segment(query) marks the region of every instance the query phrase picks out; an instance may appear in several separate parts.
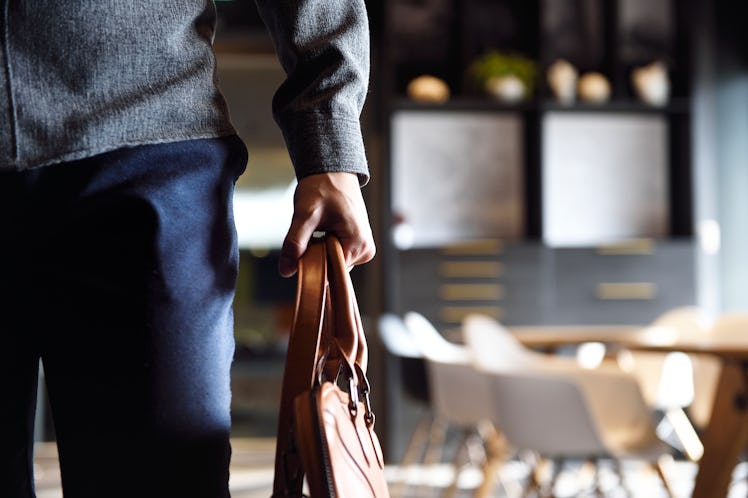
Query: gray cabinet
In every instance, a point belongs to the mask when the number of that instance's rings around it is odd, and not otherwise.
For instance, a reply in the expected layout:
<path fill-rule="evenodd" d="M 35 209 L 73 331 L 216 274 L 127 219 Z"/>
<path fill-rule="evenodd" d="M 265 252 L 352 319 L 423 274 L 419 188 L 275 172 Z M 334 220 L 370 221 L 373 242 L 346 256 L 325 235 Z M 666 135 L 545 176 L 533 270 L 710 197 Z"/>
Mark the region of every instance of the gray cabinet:
<path fill-rule="evenodd" d="M 494 244 L 492 250 L 479 251 L 449 248 L 433 249 L 417 249 L 401 252 L 395 287 L 398 312 L 419 311 L 443 329 L 456 328 L 465 315 L 472 312 L 484 313 L 495 317 L 507 325 L 532 324 L 647 324 L 671 308 L 695 304 L 694 248 L 691 240 L 671 240 L 655 242 L 647 240 L 623 246 L 590 248 L 550 248 L 538 243 Z"/>
<path fill-rule="evenodd" d="M 551 296 L 544 323 L 570 324 L 623 323 L 642 324 L 650 322 L 665 311 L 674 307 L 695 304 L 694 246 L 691 241 L 670 240 L 651 244 L 647 250 L 639 252 L 620 251 L 603 248 L 575 248 L 549 249 L 545 261 L 547 281 Z"/>

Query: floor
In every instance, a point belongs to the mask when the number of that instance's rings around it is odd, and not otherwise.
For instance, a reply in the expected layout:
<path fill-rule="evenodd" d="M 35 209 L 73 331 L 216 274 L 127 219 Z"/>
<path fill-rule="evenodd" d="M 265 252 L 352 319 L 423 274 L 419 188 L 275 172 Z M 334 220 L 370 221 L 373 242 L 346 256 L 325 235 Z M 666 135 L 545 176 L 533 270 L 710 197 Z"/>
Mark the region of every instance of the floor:
<path fill-rule="evenodd" d="M 242 438 L 232 440 L 232 463 L 230 485 L 232 493 L 232 498 L 270 498 L 272 485 L 275 443 L 274 439 L 258 438 L 254 439 Z M 35 469 L 37 498 L 62 498 L 62 492 L 60 488 L 60 478 L 56 447 L 54 443 L 37 443 L 35 450 Z"/>
<path fill-rule="evenodd" d="M 571 497 L 601 496 L 613 498 L 626 496 L 634 498 L 655 498 L 666 496 L 656 474 L 647 467 L 637 462 L 629 462 L 622 465 L 628 494 L 621 486 L 611 467 L 604 465 L 600 468 L 599 485 L 603 494 L 595 496 L 589 475 L 584 467 L 570 464 L 560 474 L 555 490 L 555 497 Z M 233 453 L 230 484 L 233 498 L 268 498 L 272 487 L 274 440 L 265 438 L 238 438 L 233 440 Z M 426 468 L 417 466 L 406 468 L 390 466 L 386 469 L 392 492 L 399 491 L 401 497 L 416 498 L 439 497 L 450 483 L 454 474 L 448 464 L 438 464 Z M 38 443 L 36 450 L 35 469 L 37 484 L 37 498 L 62 498 L 56 450 L 53 443 Z M 499 483 L 494 491 L 493 498 L 519 498 L 528 474 L 527 466 L 518 461 L 511 461 L 504 465 L 500 471 Z M 686 498 L 690 493 L 696 469 L 695 465 L 687 462 L 673 461 L 668 465 L 666 472 L 676 496 Z M 458 498 L 470 497 L 482 478 L 479 468 L 467 466 L 460 474 Z M 748 463 L 736 466 L 735 483 L 731 489 L 730 498 L 745 497 L 748 490 Z"/>

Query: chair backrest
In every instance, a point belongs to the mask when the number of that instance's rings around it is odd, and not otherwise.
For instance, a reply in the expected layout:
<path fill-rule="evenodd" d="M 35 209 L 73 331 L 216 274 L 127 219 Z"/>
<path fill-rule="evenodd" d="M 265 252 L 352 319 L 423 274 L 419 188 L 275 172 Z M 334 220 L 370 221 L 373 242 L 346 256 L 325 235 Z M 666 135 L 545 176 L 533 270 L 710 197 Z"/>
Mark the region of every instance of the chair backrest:
<path fill-rule="evenodd" d="M 573 457 L 603 456 L 608 452 L 599 435 L 594 421 L 587 407 L 582 390 L 572 381 L 561 376 L 536 372 L 515 371 L 486 373 L 491 380 L 494 421 L 513 446 L 519 449 L 529 449 L 548 457 L 558 456 Z"/>
<path fill-rule="evenodd" d="M 705 333 L 708 329 L 710 325 L 710 321 L 704 311 L 698 307 L 694 306 L 685 306 L 671 309 L 665 312 L 652 322 L 652 326 L 659 327 L 664 327 L 672 329 L 683 335 L 696 335 Z"/>
<path fill-rule="evenodd" d="M 378 321 L 379 336 L 387 350 L 398 362 L 386 373 L 397 377 L 405 394 L 412 399 L 424 404 L 430 404 L 430 388 L 425 359 L 416 339 L 399 316 L 392 313 L 386 313 L 381 315 Z"/>
<path fill-rule="evenodd" d="M 466 342 L 476 361 L 476 365 L 490 380 L 494 417 L 495 422 L 517 448 L 535 450 L 547 456 L 581 457 L 608 454 L 619 454 L 639 444 L 649 444 L 656 440 L 648 408 L 644 402 L 637 382 L 634 377 L 612 367 L 594 370 L 584 369 L 574 361 L 553 361 L 545 356 L 522 348 L 507 331 L 491 318 L 473 316 L 466 320 L 464 330 Z"/>
<path fill-rule="evenodd" d="M 489 371 L 501 371 L 527 367 L 529 365 L 537 365 L 543 363 L 547 356 L 535 352 L 522 345 L 501 323 L 490 317 L 478 314 L 471 314 L 464 318 L 462 332 L 466 343 L 470 347 L 474 360 L 479 368 Z"/>
<path fill-rule="evenodd" d="M 404 314 L 404 321 L 407 328 L 413 335 L 424 356 L 431 360 L 450 363 L 465 363 L 470 361 L 470 354 L 466 347 L 447 341 L 428 319 L 419 313 L 411 311 Z"/>
<path fill-rule="evenodd" d="M 675 407 L 685 407 L 691 405 L 697 396 L 695 385 L 697 380 L 692 362 L 693 357 L 682 353 L 668 353 L 622 350 L 618 356 L 618 363 L 621 368 L 637 377 L 645 398 L 650 406 L 664 410 Z M 709 321 L 707 314 L 700 308 L 695 306 L 684 306 L 671 309 L 662 314 L 642 331 L 654 341 L 663 341 L 672 340 L 678 337 L 699 336 L 707 333 Z"/>
<path fill-rule="evenodd" d="M 711 335 L 732 339 L 743 339 L 748 341 L 748 313 L 742 312 L 726 312 L 719 316 L 707 333 Z"/>
<path fill-rule="evenodd" d="M 641 452 L 648 446 L 659 445 L 661 442 L 656 434 L 652 413 L 644 398 L 639 384 L 634 376 L 616 369 L 585 370 L 581 369 L 563 374 L 566 378 L 573 381 L 583 393 L 587 408 L 595 424 L 598 434 L 611 454 L 623 454 Z"/>
<path fill-rule="evenodd" d="M 398 357 L 409 358 L 423 358 L 423 353 L 415 338 L 400 317 L 392 313 L 385 313 L 380 316 L 378 322 L 378 330 L 380 338 L 388 352 Z"/>
<path fill-rule="evenodd" d="M 404 322 L 416 339 L 426 359 L 433 408 L 437 415 L 451 423 L 463 426 L 472 426 L 483 420 L 491 420 L 491 406 L 487 379 L 473 367 L 470 352 L 466 347 L 447 341 L 424 316 L 416 312 L 409 312 L 404 315 Z"/>
<path fill-rule="evenodd" d="M 523 346 L 495 318 L 475 314 L 467 316 L 463 322 L 463 332 L 466 343 L 471 351 L 477 368 L 484 371 L 490 382 L 493 414 L 493 420 L 516 448 L 535 450 L 546 456 L 562 455 L 569 456 L 583 456 L 604 454 L 605 450 L 586 405 L 583 393 L 574 381 L 552 373 L 543 372 L 540 355 Z"/>

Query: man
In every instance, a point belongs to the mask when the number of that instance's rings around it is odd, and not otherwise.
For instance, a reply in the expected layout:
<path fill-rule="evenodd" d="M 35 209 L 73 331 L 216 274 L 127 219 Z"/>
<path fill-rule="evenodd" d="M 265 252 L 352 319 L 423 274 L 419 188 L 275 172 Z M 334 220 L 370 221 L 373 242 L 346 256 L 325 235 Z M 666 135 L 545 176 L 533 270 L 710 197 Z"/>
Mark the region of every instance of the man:
<path fill-rule="evenodd" d="M 230 367 L 234 347 L 231 310 L 238 258 L 231 206 L 233 183 L 246 165 L 246 151 L 231 126 L 224 100 L 214 82 L 215 61 L 212 49 L 215 7 L 206 0 L 0 0 L 0 93 L 0 388 L 4 397 L 0 413 L 0 497 L 25 498 L 33 496 L 33 424 L 39 359 L 43 363 L 56 431 L 65 498 L 143 497 L 228 497 Z M 337 233 L 350 266 L 371 260 L 375 248 L 359 186 L 369 178 L 358 119 L 368 86 L 368 30 L 363 0 L 257 0 L 288 77 L 272 102 L 298 177 L 293 219 L 282 249 L 279 272 L 291 276 L 314 230 Z"/>

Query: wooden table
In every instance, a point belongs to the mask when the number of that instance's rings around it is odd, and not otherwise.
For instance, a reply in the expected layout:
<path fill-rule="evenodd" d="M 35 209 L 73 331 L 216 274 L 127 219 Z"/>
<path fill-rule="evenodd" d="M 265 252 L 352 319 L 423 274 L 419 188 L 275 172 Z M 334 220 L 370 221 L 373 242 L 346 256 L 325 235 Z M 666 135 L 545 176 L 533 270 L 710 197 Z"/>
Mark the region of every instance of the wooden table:
<path fill-rule="evenodd" d="M 711 418 L 702 436 L 704 452 L 699 462 L 692 498 L 711 498 L 726 497 L 734 467 L 742 450 L 748 446 L 748 330 L 745 337 L 722 338 L 708 335 L 690 336 L 680 336 L 670 331 L 659 329 L 612 326 L 594 327 L 565 327 L 517 327 L 511 329 L 517 339 L 525 345 L 538 349 L 553 349 L 564 345 L 579 344 L 586 342 L 602 342 L 615 347 L 639 350 L 666 352 L 678 351 L 688 353 L 713 355 L 721 359 L 722 367 L 717 386 Z"/>
<path fill-rule="evenodd" d="M 642 330 L 642 326 L 616 325 L 571 325 L 567 326 L 520 326 L 508 327 L 510 331 L 522 344 L 533 349 L 551 352 L 561 347 L 566 346 L 591 342 L 600 342 L 615 345 L 623 341 L 629 341 L 635 339 Z"/>

